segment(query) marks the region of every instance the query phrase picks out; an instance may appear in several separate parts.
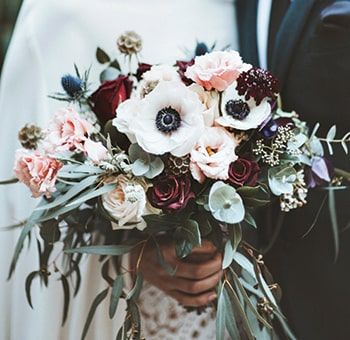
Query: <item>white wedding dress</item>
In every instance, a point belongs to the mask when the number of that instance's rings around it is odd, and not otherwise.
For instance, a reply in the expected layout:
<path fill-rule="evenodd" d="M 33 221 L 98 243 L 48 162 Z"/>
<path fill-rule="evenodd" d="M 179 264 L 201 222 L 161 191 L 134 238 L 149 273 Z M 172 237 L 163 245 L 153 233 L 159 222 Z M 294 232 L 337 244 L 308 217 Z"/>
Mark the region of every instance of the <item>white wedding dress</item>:
<path fill-rule="evenodd" d="M 229 44 L 233 48 L 237 48 L 237 41 L 233 0 L 25 0 L 23 4 L 1 76 L 0 99 L 0 180 L 11 177 L 14 152 L 19 145 L 16 139 L 17 131 L 27 122 L 45 124 L 54 110 L 62 104 L 50 99 L 46 96 L 60 90 L 60 77 L 67 73 L 73 73 L 73 62 L 83 70 L 92 65 L 91 79 L 96 85 L 101 66 L 96 63 L 94 56 L 96 47 L 100 46 L 110 53 L 117 53 L 115 44 L 117 36 L 126 30 L 134 30 L 142 35 L 144 43 L 141 59 L 147 63 L 172 62 L 185 57 L 183 49 L 194 49 L 196 40 L 204 41 L 210 45 L 216 41 L 219 48 Z M 79 340 L 91 301 L 106 285 L 100 277 L 99 265 L 95 257 L 91 257 L 82 264 L 83 284 L 77 297 L 72 301 L 67 323 L 64 327 L 60 326 L 63 301 L 61 283 L 52 280 L 48 290 L 35 281 L 32 286 L 33 310 L 29 307 L 25 297 L 24 281 L 27 274 L 38 268 L 38 264 L 35 241 L 29 248 L 25 246 L 12 281 L 5 282 L 10 260 L 20 230 L 0 231 L 0 340 Z M 210 313 L 199 316 L 195 314 L 186 315 L 180 306 L 157 289 L 147 286 L 142 294 L 140 303 L 144 324 L 144 336 L 148 339 L 214 339 L 214 321 Z M 20 185 L 0 187 L 0 227 L 16 223 L 28 216 L 34 203 L 29 197 L 29 192 Z M 114 340 L 122 318 L 122 310 L 117 320 L 108 320 L 108 300 L 98 308 L 87 339 Z"/>

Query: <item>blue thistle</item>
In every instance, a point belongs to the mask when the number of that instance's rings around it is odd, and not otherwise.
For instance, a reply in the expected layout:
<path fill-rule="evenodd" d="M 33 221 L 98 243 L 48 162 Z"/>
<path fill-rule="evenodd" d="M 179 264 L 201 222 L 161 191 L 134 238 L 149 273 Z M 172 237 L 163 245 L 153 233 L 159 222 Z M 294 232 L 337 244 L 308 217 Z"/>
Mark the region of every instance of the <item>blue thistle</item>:
<path fill-rule="evenodd" d="M 82 93 L 83 89 L 83 81 L 79 78 L 68 74 L 68 75 L 63 76 L 61 79 L 61 84 L 64 90 L 69 96 L 73 98 Z"/>
<path fill-rule="evenodd" d="M 209 49 L 207 45 L 203 42 L 197 42 L 197 45 L 195 49 L 195 56 L 200 56 L 204 55 L 209 52 Z"/>

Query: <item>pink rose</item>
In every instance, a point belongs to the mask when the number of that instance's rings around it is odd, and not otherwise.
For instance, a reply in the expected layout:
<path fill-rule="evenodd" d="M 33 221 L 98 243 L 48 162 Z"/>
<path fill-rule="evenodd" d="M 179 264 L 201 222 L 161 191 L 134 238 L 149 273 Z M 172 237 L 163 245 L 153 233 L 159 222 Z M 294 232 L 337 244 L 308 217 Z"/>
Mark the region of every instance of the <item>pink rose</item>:
<path fill-rule="evenodd" d="M 202 86 L 209 91 L 214 89 L 219 91 L 223 91 L 237 79 L 245 67 L 247 65 L 243 63 L 241 56 L 235 51 L 215 51 L 195 58 L 194 64 L 186 69 L 185 76 Z"/>
<path fill-rule="evenodd" d="M 54 117 L 49 123 L 48 128 L 45 133 L 46 136 L 44 142 L 45 147 L 49 152 L 58 151 L 84 151 L 84 143 L 89 135 L 93 130 L 93 126 L 87 121 L 81 118 L 77 112 L 72 108 L 70 107 L 57 111 Z"/>
<path fill-rule="evenodd" d="M 96 142 L 91 140 L 92 139 L 87 139 L 84 144 L 84 148 L 87 155 L 92 161 L 93 163 L 97 164 L 104 160 L 108 159 L 109 155 L 108 156 L 108 151 L 104 145 L 100 142 Z"/>
<path fill-rule="evenodd" d="M 23 183 L 29 187 L 32 193 L 33 197 L 38 197 L 42 194 L 49 198 L 51 194 L 56 191 L 55 185 L 58 171 L 62 168 L 62 163 L 52 158 L 42 155 L 37 151 L 31 152 L 21 149 L 16 152 L 16 159 L 14 169 L 15 176 Z"/>
<path fill-rule="evenodd" d="M 197 180 L 198 182 L 203 183 L 206 177 L 214 179 L 227 180 L 229 177 L 229 165 L 238 158 L 235 152 L 238 143 L 230 133 L 225 129 L 221 127 L 207 127 L 196 146 L 191 153 L 191 162 L 190 167 L 193 178 Z"/>

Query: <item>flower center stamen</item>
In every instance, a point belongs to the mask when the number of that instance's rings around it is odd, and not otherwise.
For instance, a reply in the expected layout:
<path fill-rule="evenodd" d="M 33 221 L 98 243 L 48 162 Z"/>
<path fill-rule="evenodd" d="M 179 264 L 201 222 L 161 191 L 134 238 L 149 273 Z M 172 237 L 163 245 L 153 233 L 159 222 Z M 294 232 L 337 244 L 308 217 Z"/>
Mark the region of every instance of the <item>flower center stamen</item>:
<path fill-rule="evenodd" d="M 175 131 L 180 127 L 181 123 L 181 119 L 180 115 L 178 111 L 169 106 L 169 107 L 163 109 L 159 111 L 156 117 L 156 127 L 162 132 L 168 133 L 171 132 Z"/>
<path fill-rule="evenodd" d="M 248 115 L 250 113 L 250 109 L 247 103 L 242 100 L 230 100 L 226 103 L 225 107 L 226 113 L 236 119 L 241 120 L 245 119 Z"/>

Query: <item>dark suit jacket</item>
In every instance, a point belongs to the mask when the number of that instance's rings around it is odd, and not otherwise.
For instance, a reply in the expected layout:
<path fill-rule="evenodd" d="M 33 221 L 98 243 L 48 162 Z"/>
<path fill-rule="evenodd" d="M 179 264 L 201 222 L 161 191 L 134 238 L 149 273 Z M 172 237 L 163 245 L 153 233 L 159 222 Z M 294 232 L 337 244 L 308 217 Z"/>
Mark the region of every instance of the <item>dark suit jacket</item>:
<path fill-rule="evenodd" d="M 270 62 L 271 70 L 281 81 L 283 106 L 287 110 L 296 110 L 311 127 L 319 121 L 322 127 L 318 135 L 323 136 L 331 126 L 336 123 L 340 137 L 350 129 L 350 1 L 312 0 L 293 0 L 277 34 L 273 57 Z M 301 237 L 312 223 L 325 194 L 321 191 L 315 191 L 310 196 L 308 206 L 286 215 L 279 237 L 266 259 L 277 281 L 282 287 L 283 293 L 282 306 L 299 340 L 341 340 L 350 339 L 350 230 L 341 234 L 339 259 L 334 265 L 334 244 L 330 220 L 326 203 L 312 232 L 305 238 Z M 237 16 L 239 25 L 241 54 L 246 61 L 258 66 L 256 27 L 257 0 L 237 0 Z M 344 227 L 350 220 L 350 195 L 348 190 L 337 194 L 339 226 Z M 266 243 L 271 237 L 278 212 L 272 209 L 267 219 L 261 220 L 259 227 L 262 231 L 261 243 Z M 350 169 L 349 157 L 338 147 L 333 162 L 339 167 Z"/>

